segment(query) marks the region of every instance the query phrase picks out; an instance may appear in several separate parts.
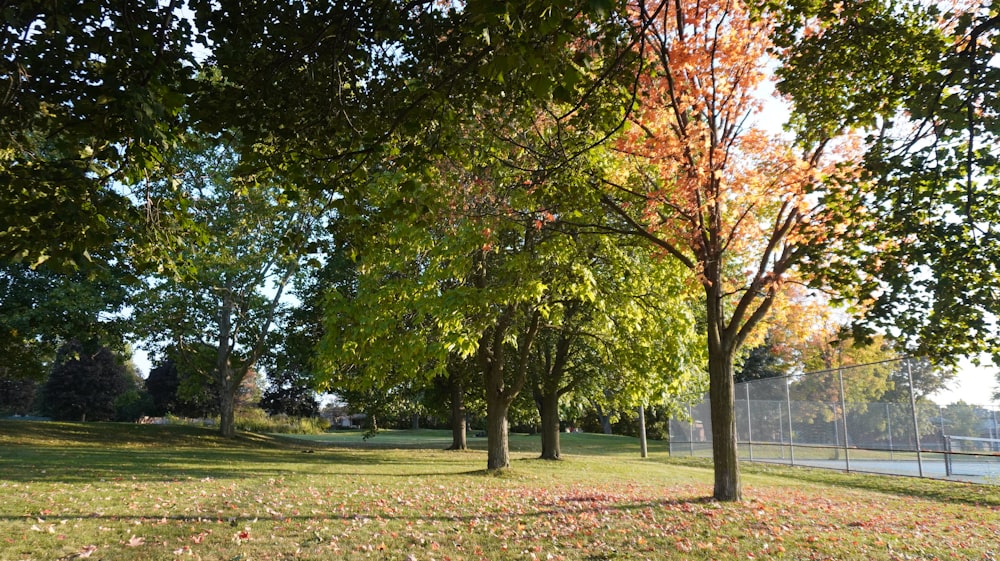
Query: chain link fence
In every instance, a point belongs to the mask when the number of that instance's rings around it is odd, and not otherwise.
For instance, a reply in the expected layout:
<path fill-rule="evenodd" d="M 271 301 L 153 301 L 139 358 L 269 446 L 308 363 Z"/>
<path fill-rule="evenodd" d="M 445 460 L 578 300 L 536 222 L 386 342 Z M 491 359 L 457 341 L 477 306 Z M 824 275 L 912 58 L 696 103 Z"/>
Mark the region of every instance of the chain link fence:
<path fill-rule="evenodd" d="M 921 382 L 933 369 L 925 360 L 897 359 L 809 373 L 750 381 L 736 385 L 735 413 L 740 457 L 745 460 L 863 472 L 1000 483 L 1000 435 L 997 409 L 960 403 L 941 407 L 920 394 Z M 688 405 L 686 415 L 670 420 L 670 455 L 712 456 L 710 404 L 707 394 Z"/>

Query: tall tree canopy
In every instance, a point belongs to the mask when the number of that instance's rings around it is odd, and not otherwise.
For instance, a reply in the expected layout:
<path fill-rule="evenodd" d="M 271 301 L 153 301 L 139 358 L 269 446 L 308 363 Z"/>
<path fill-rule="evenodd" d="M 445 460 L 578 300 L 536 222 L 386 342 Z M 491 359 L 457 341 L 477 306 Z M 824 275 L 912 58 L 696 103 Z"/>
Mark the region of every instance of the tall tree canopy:
<path fill-rule="evenodd" d="M 192 36 L 189 23 L 176 14 L 181 2 L 90 0 L 62 2 L 28 1 L 3 3 L 0 31 L 0 80 L 3 84 L 0 109 L 0 184 L 6 185 L 0 201 L 0 257 L 34 265 L 53 258 L 53 266 L 75 268 L 95 256 L 95 249 L 110 246 L 124 237 L 142 238 L 143 217 L 130 193 L 123 186 L 137 185 L 156 169 L 160 156 L 180 140 L 179 120 L 193 72 L 190 51 Z"/>
<path fill-rule="evenodd" d="M 496 163 L 473 162 L 479 169 L 462 166 L 444 170 L 442 181 L 452 181 L 450 189 L 422 192 L 420 208 L 405 203 L 419 184 L 391 176 L 372 205 L 375 213 L 367 226 L 370 243 L 357 246 L 360 261 L 356 295 L 349 299 L 336 292 L 328 314 L 322 358 L 328 369 L 338 373 L 338 383 L 359 390 L 399 387 L 419 376 L 427 380 L 445 375 L 450 354 L 476 358 L 488 396 L 489 468 L 508 468 L 507 411 L 525 383 L 530 352 L 544 316 L 550 312 L 559 291 L 567 295 L 575 291 L 587 299 L 593 279 L 586 270 L 573 271 L 572 241 L 544 227 L 544 216 L 522 187 L 522 173 Z"/>
<path fill-rule="evenodd" d="M 578 262 L 594 275 L 593 297 L 587 298 L 564 297 L 553 310 L 552 315 L 543 325 L 531 356 L 530 385 L 541 417 L 542 433 L 542 459 L 560 458 L 559 434 L 559 408 L 572 398 L 577 402 L 596 402 L 627 410 L 650 404 L 659 405 L 698 386 L 704 371 L 704 356 L 696 321 L 697 299 L 679 266 L 661 262 L 643 245 L 622 237 L 582 233 L 564 225 L 564 232 L 571 233 L 579 246 Z"/>
<path fill-rule="evenodd" d="M 831 259 L 816 260 L 816 270 L 850 302 L 860 302 L 867 313 L 859 326 L 868 332 L 884 331 L 905 341 L 908 350 L 953 363 L 962 355 L 995 354 L 1000 346 L 1000 333 L 994 315 L 998 307 L 1000 247 L 996 230 L 1000 221 L 997 172 L 1000 97 L 993 86 L 1000 77 L 996 60 L 1000 22 L 997 3 L 936 5 L 931 2 L 794 2 L 778 40 L 785 57 L 778 71 L 780 89 L 792 97 L 795 131 L 808 142 L 822 131 L 829 133 L 860 126 L 868 131 L 865 174 L 843 191 L 825 200 L 831 216 L 854 216 L 859 226 L 841 232 Z"/>
<path fill-rule="evenodd" d="M 825 141 L 798 155 L 788 143 L 768 137 L 753 124 L 762 109 L 757 93 L 767 77 L 767 59 L 773 27 L 767 14 L 754 17 L 744 2 L 724 1 L 704 3 L 636 3 L 628 14 L 645 35 L 644 53 L 647 66 L 642 75 L 639 103 L 630 131 L 621 141 L 620 150 L 633 164 L 632 173 L 606 178 L 602 201 L 621 219 L 621 230 L 631 231 L 648 240 L 664 254 L 682 263 L 699 279 L 705 293 L 716 499 L 739 500 L 741 493 L 737 460 L 733 386 L 733 362 L 738 350 L 768 314 L 805 255 L 807 246 L 823 241 L 826 226 L 819 220 L 817 195 L 822 175 L 835 172 L 824 164 Z"/>
<path fill-rule="evenodd" d="M 199 354 L 201 346 L 212 346 L 216 354 L 211 378 L 219 393 L 220 431 L 226 436 L 233 436 L 234 404 L 239 389 L 265 351 L 269 333 L 283 305 L 282 295 L 302 262 L 323 205 L 320 200 L 292 202 L 280 185 L 237 174 L 239 156 L 224 144 L 216 145 L 205 139 L 205 146 L 199 151 L 173 153 L 170 165 L 178 171 L 173 180 L 157 187 L 166 190 L 185 189 L 182 222 L 195 225 L 184 248 L 172 258 L 176 266 L 151 279 L 140 312 L 146 336 L 159 343 L 175 345 L 180 352 L 190 351 Z"/>

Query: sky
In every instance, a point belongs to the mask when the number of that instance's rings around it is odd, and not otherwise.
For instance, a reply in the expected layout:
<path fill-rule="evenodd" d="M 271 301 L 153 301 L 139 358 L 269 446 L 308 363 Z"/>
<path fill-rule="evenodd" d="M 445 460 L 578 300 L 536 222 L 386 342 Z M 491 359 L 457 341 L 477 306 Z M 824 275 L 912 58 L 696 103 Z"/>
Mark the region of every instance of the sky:
<path fill-rule="evenodd" d="M 967 359 L 963 359 L 960 363 L 958 375 L 948 390 L 930 396 L 931 400 L 941 405 L 947 405 L 959 401 L 964 401 L 968 404 L 986 406 L 994 403 L 992 396 L 998 384 L 996 376 L 997 368 L 986 362 L 981 366 L 977 366 Z"/>

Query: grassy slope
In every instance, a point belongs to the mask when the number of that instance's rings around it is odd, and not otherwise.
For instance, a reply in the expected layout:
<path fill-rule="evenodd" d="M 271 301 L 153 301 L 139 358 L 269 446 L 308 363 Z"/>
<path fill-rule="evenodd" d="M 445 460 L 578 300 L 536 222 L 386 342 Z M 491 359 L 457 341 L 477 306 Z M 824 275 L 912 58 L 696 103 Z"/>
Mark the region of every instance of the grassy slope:
<path fill-rule="evenodd" d="M 49 559 L 387 559 L 391 560 L 526 559 L 604 560 L 609 559 L 991 559 L 1000 556 L 1000 492 L 993 487 L 746 465 L 746 502 L 722 505 L 706 499 L 711 490 L 711 472 L 706 462 L 669 460 L 655 445 L 650 460 L 639 460 L 634 439 L 579 434 L 565 435 L 566 462 L 536 461 L 537 437 L 513 435 L 514 469 L 500 476 L 483 473 L 484 452 L 440 452 L 447 435 L 433 431 L 386 433 L 365 444 L 356 433 L 292 442 L 273 437 L 249 436 L 223 442 L 209 429 L 152 426 L 0 422 L 0 560 Z"/>

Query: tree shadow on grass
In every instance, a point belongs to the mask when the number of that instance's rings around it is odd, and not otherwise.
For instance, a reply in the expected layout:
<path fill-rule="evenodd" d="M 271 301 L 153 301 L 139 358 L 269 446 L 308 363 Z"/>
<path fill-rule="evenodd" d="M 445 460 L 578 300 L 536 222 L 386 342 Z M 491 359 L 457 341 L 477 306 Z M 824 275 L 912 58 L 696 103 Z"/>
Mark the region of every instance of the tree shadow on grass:
<path fill-rule="evenodd" d="M 325 462 L 335 462 L 340 465 L 367 463 L 363 459 L 348 455 L 320 459 L 303 455 L 301 459 L 288 454 L 271 454 L 242 450 L 204 450 L 194 451 L 101 449 L 88 447 L 46 447 L 42 449 L 7 447 L 0 453 L 0 480 L 20 482 L 40 482 L 83 483 L 126 479 L 147 482 L 192 479 L 228 479 L 252 477 L 277 477 L 309 473 L 310 464 L 319 467 Z M 317 469 L 315 473 L 321 474 L 325 471 Z"/>
<path fill-rule="evenodd" d="M 413 457 L 387 454 L 379 450 L 362 450 L 330 448 L 303 449 L 293 448 L 266 449 L 236 446 L 229 448 L 174 448 L 168 443 L 158 447 L 132 448 L 91 445 L 16 445 L 0 447 L 0 481 L 27 483 L 93 483 L 109 481 L 168 482 L 198 479 L 212 479 L 223 480 L 252 478 L 317 476 L 326 477 L 399 477 L 450 476 L 466 467 L 468 458 L 455 457 L 452 462 L 437 456 L 419 460 Z"/>
<path fill-rule="evenodd" d="M 196 522 L 215 524 L 227 524 L 233 527 L 264 521 L 286 524 L 290 522 L 343 521 L 371 519 L 403 522 L 408 524 L 435 523 L 457 523 L 465 527 L 471 522 L 490 524 L 510 524 L 512 514 L 505 511 L 494 512 L 482 511 L 463 513 L 432 514 L 433 508 L 428 509 L 428 514 L 401 514 L 390 510 L 372 509 L 373 503 L 367 503 L 356 511 L 348 514 L 327 513 L 258 515 L 227 513 L 174 514 L 125 512 L 108 513 L 83 512 L 75 513 L 62 511 L 52 517 L 62 521 L 92 520 L 116 523 L 130 520 Z M 518 512 L 516 518 L 526 520 L 546 519 L 567 514 L 579 515 L 615 513 L 630 514 L 650 508 L 660 508 L 673 511 L 687 507 L 715 503 L 711 498 L 699 498 L 643 501 L 629 500 L 620 502 L 610 501 L 604 496 L 561 497 L 557 502 L 538 502 L 538 508 Z M 12 514 L 0 513 L 0 521 L 25 521 L 24 513 Z M 44 518 L 44 514 L 36 514 L 40 518 Z"/>

